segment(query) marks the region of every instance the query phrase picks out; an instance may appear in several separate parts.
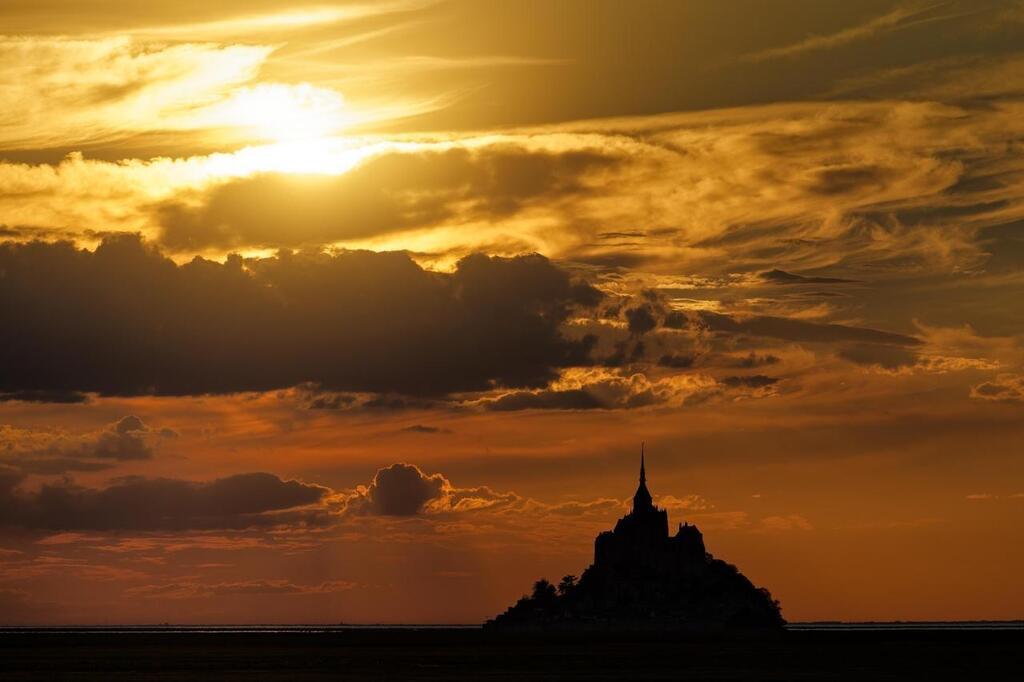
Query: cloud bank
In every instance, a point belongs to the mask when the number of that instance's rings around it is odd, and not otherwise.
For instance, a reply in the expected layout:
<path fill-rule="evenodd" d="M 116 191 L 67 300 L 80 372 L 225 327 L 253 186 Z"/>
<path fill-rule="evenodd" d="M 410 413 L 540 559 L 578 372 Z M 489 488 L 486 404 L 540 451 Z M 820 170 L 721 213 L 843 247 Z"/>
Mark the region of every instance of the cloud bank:
<path fill-rule="evenodd" d="M 79 250 L 66 243 L 0 245 L 0 308 L 7 323 L 0 332 L 0 362 L 10 369 L 0 377 L 0 392 L 41 391 L 81 391 L 112 395 L 181 395 L 266 390 L 313 382 L 325 389 L 428 395 L 493 388 L 544 386 L 556 376 L 560 368 L 587 363 L 591 340 L 564 337 L 560 326 L 573 309 L 593 304 L 601 295 L 538 255 L 502 259 L 478 255 L 461 259 L 452 273 L 426 272 L 403 253 L 343 252 L 334 255 L 281 253 L 274 257 L 247 260 L 231 256 L 224 264 L 200 259 L 179 266 L 133 236 L 109 237 L 94 251 Z"/>
<path fill-rule="evenodd" d="M 244 473 L 204 482 L 169 479 L 124 478 L 104 488 L 87 488 L 65 483 L 44 484 L 37 491 L 24 491 L 17 487 L 23 477 L 10 469 L 0 470 L 0 521 L 3 525 L 49 531 L 174 531 L 260 527 L 314 520 L 313 516 L 288 514 L 287 510 L 316 504 L 329 493 L 329 489 L 292 480 L 285 481 L 269 473 Z"/>

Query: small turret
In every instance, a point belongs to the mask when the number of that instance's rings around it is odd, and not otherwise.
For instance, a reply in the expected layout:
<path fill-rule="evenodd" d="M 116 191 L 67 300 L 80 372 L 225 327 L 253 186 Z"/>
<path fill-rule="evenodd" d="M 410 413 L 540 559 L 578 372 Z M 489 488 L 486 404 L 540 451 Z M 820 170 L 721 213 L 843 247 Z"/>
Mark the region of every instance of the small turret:
<path fill-rule="evenodd" d="M 696 558 L 703 557 L 706 552 L 702 534 L 696 526 L 680 522 L 677 533 L 670 542 L 679 547 L 681 552 L 688 556 Z"/>

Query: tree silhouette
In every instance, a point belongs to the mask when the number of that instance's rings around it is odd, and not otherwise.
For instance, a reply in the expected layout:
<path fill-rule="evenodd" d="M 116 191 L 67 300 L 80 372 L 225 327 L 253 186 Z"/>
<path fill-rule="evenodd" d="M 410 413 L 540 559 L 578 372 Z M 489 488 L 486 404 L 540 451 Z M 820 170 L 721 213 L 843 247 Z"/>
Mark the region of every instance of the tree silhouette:
<path fill-rule="evenodd" d="M 561 596 L 565 596 L 571 592 L 576 587 L 577 581 L 577 576 L 570 574 L 563 577 L 557 588 L 558 594 Z"/>
<path fill-rule="evenodd" d="M 532 598 L 540 604 L 545 604 L 550 603 L 556 599 L 556 588 L 546 579 L 542 578 L 534 583 Z"/>

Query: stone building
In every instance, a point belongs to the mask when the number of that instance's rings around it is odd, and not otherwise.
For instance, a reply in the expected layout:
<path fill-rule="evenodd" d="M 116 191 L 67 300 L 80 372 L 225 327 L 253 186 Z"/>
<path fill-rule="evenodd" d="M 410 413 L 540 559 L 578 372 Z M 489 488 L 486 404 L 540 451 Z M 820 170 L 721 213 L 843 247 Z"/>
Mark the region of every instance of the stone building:
<path fill-rule="evenodd" d="M 703 558 L 706 554 L 701 532 L 694 526 L 684 523 L 680 524 L 675 536 L 669 537 L 668 511 L 656 507 L 647 486 L 644 457 L 642 452 L 639 485 L 633 499 L 631 512 L 619 520 L 613 530 L 600 533 L 595 540 L 594 566 L 627 566 L 675 564 L 682 565 Z"/>

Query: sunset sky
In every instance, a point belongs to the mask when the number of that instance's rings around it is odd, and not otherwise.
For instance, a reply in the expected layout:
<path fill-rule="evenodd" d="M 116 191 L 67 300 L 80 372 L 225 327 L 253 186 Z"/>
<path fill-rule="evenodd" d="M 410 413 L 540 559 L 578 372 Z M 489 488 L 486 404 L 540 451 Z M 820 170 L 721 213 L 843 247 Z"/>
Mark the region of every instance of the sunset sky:
<path fill-rule="evenodd" d="M 1001 619 L 1024 618 L 1024 1 L 392 0 L 309 5 L 264 0 L 4 0 L 0 15 L 0 623 L 479 622 L 503 610 L 543 575 L 554 581 L 591 563 L 594 536 L 627 512 L 645 440 L 649 488 L 671 521 L 697 523 L 710 550 L 774 593 L 788 620 Z"/>

